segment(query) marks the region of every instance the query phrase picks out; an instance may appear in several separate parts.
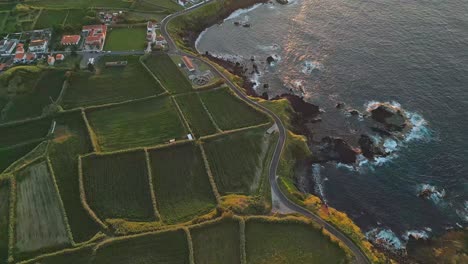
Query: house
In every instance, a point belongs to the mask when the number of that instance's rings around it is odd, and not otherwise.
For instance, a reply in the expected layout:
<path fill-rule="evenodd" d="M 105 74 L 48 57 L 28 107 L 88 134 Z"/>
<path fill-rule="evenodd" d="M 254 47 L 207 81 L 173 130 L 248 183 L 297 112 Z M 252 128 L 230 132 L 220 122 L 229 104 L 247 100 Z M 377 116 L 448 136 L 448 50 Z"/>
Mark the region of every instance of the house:
<path fill-rule="evenodd" d="M 56 60 L 59 61 L 63 61 L 65 57 L 63 54 L 57 54 L 55 57 Z"/>
<path fill-rule="evenodd" d="M 25 56 L 24 60 L 26 63 L 30 63 L 34 61 L 37 57 L 36 53 L 33 53 L 29 52 L 25 54 Z"/>
<path fill-rule="evenodd" d="M 159 35 L 156 37 L 156 41 L 155 44 L 158 45 L 165 46 L 167 43 L 166 39 L 163 37 L 165 36 Z"/>
<path fill-rule="evenodd" d="M 195 70 L 195 68 L 192 61 L 189 57 L 185 56 L 183 56 L 182 59 L 185 65 L 190 72 L 196 71 Z"/>
<path fill-rule="evenodd" d="M 15 55 L 13 60 L 15 64 L 16 63 L 23 62 L 26 56 L 25 57 L 25 53 L 18 53 L 16 54 Z"/>
<path fill-rule="evenodd" d="M 148 21 L 147 24 L 147 32 L 146 39 L 148 42 L 155 43 L 156 39 L 156 33 L 155 26 L 152 21 Z"/>
<path fill-rule="evenodd" d="M 100 51 L 103 49 L 105 41 L 107 29 L 107 25 L 90 25 L 86 26 L 83 26 L 83 27 L 82 31 L 85 36 L 84 50 L 93 51 L 91 50 Z"/>
<path fill-rule="evenodd" d="M 55 60 L 54 56 L 50 55 L 49 54 L 47 61 L 48 65 L 53 66 L 55 64 Z"/>
<path fill-rule="evenodd" d="M 20 43 L 16 46 L 16 49 L 15 54 L 21 53 L 25 53 L 24 46 L 24 44 Z"/>
<path fill-rule="evenodd" d="M 4 55 L 8 55 L 12 53 L 15 48 L 17 44 L 17 41 L 14 40 L 4 39 L 0 41 L 0 54 Z"/>
<path fill-rule="evenodd" d="M 81 38 L 81 36 L 79 35 L 64 35 L 61 40 L 61 45 L 65 46 L 78 45 Z"/>
<path fill-rule="evenodd" d="M 28 52 L 40 52 L 45 53 L 43 52 L 48 52 L 48 40 L 42 39 L 33 39 L 29 44 Z"/>

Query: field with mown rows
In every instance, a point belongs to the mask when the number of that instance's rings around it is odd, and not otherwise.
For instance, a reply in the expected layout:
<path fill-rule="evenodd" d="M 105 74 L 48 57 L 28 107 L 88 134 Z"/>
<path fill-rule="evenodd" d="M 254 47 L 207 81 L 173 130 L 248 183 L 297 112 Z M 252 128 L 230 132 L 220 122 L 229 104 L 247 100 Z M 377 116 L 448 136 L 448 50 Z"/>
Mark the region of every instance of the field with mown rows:
<path fill-rule="evenodd" d="M 188 123 L 195 135 L 198 137 L 216 133 L 217 131 L 208 114 L 204 108 L 198 95 L 196 94 L 188 94 L 175 97 L 175 99 L 180 107 L 183 113 L 186 118 Z"/>
<path fill-rule="evenodd" d="M 4 126 L 0 126 L 0 135 L 2 135 L 0 138 L 0 148 L 2 148 L 40 139 L 46 136 L 49 130 L 52 123 L 51 118 L 44 118 L 39 120 L 29 121 L 24 123 L 12 125 Z"/>
<path fill-rule="evenodd" d="M 41 14 L 37 20 L 35 25 L 35 29 L 39 29 L 51 27 L 53 25 L 62 25 L 67 15 L 68 11 L 69 10 L 50 10 L 44 9 Z"/>
<path fill-rule="evenodd" d="M 11 148 L 0 148 L 0 173 L 4 171 L 6 169 L 12 164 L 27 154 L 36 147 L 39 143 L 40 142 L 34 142 L 30 143 Z"/>
<path fill-rule="evenodd" d="M 140 50 L 144 50 L 146 47 L 146 27 L 132 27 L 130 28 L 115 28 L 109 29 L 106 37 L 106 41 L 105 45 L 104 50 L 119 51 Z"/>
<path fill-rule="evenodd" d="M 82 158 L 83 175 L 83 179 L 87 201 L 90 206 L 101 219 L 112 218 L 120 218 L 137 221 L 151 221 L 155 220 L 155 216 L 152 205 L 148 173 L 147 172 L 146 160 L 144 151 L 135 151 L 109 155 L 93 155 Z"/>
<path fill-rule="evenodd" d="M 0 180 L 0 263 L 6 263 L 8 258 L 8 252 L 9 230 L 9 224 L 10 194 L 10 184 L 8 180 Z"/>

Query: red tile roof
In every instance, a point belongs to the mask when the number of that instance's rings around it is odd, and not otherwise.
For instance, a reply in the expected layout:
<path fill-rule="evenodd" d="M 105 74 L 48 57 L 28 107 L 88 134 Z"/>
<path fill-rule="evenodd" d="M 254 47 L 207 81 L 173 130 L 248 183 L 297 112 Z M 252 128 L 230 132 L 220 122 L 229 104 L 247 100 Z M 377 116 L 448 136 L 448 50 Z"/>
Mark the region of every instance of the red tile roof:
<path fill-rule="evenodd" d="M 81 36 L 79 35 L 65 35 L 62 37 L 61 44 L 64 45 L 74 45 L 78 44 L 78 43 L 81 38 Z"/>
<path fill-rule="evenodd" d="M 64 59 L 64 55 L 62 54 L 57 54 L 56 57 L 57 60 L 63 60 Z"/>
<path fill-rule="evenodd" d="M 34 60 L 36 58 L 36 54 L 34 53 L 27 53 L 26 56 L 26 60 L 29 61 Z"/>
<path fill-rule="evenodd" d="M 190 71 L 195 70 L 195 68 L 194 68 L 192 60 L 188 57 L 187 56 L 183 56 L 182 58 L 184 63 L 186 66 Z"/>
<path fill-rule="evenodd" d="M 14 58 L 16 60 L 22 60 L 24 57 L 24 53 L 17 53 Z"/>
<path fill-rule="evenodd" d="M 42 45 L 47 41 L 40 39 L 36 40 L 32 40 L 29 45 L 30 46 L 40 46 Z"/>

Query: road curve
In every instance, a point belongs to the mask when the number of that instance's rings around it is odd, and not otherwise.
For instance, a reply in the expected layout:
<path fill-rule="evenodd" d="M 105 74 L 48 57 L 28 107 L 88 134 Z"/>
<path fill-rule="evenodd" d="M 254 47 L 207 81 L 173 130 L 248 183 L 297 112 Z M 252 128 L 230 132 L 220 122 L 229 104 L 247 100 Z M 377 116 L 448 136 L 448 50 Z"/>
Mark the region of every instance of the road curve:
<path fill-rule="evenodd" d="M 207 63 L 211 70 L 219 74 L 225 81 L 228 86 L 244 101 L 260 109 L 270 115 L 278 126 L 279 134 L 278 142 L 277 142 L 269 170 L 269 180 L 272 190 L 281 202 L 291 210 L 307 217 L 311 219 L 337 238 L 353 252 L 356 262 L 362 264 L 372 263 L 370 261 L 358 246 L 349 238 L 338 229 L 315 214 L 291 201 L 281 190 L 278 184 L 276 174 L 283 148 L 284 148 L 287 134 L 286 129 L 280 118 L 273 112 L 269 109 L 251 99 L 235 85 L 231 81 L 226 75 L 217 68 L 208 60 L 204 58 L 196 57 L 196 58 L 201 59 Z M 192 54 L 187 53 L 179 49 L 170 35 L 167 29 L 168 22 L 177 17 L 188 13 L 203 6 L 205 4 L 216 0 L 210 0 L 203 3 L 178 12 L 164 18 L 161 23 L 161 32 L 168 42 L 169 53 L 174 53 L 187 56 L 193 58 L 195 58 Z"/>

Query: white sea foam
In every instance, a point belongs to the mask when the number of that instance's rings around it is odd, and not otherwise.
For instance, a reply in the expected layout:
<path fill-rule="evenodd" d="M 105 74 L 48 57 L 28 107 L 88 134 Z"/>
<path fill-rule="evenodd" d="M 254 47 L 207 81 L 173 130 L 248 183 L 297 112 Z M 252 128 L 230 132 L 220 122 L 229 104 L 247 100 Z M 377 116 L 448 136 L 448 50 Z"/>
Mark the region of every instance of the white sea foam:
<path fill-rule="evenodd" d="M 396 140 L 390 138 L 386 138 L 388 139 L 385 139 L 383 146 L 386 153 L 391 153 L 397 150 L 398 148 L 398 144 Z"/>
<path fill-rule="evenodd" d="M 435 203 L 437 204 L 441 202 L 445 196 L 446 194 L 445 190 L 444 189 L 440 190 L 435 186 L 434 185 L 426 184 L 421 184 L 417 186 L 417 193 L 418 195 L 423 192 L 425 191 L 429 191 L 430 192 L 429 199 Z"/>
<path fill-rule="evenodd" d="M 253 88 L 255 91 L 260 85 L 260 74 L 255 73 L 251 75 L 250 81 L 253 83 L 254 83 Z"/>
<path fill-rule="evenodd" d="M 195 42 L 195 48 L 199 54 L 200 53 L 201 53 L 199 49 L 198 48 L 200 40 L 202 39 L 208 30 L 208 28 L 207 28 L 201 32 L 197 38 Z"/>
<path fill-rule="evenodd" d="M 409 230 L 408 232 L 407 230 L 403 236 L 403 239 L 407 241 L 412 237 L 413 238 L 419 240 L 419 239 L 426 240 L 429 238 L 429 235 L 426 230 Z"/>
<path fill-rule="evenodd" d="M 456 212 L 457 214 L 461 219 L 463 221 L 466 223 L 468 223 L 468 201 L 464 201 L 464 204 L 462 208 L 458 209 L 456 209 Z"/>
<path fill-rule="evenodd" d="M 321 168 L 320 164 L 313 164 L 312 167 L 312 173 L 314 180 L 315 192 L 321 196 L 322 199 L 326 204 L 327 202 L 325 195 L 323 184 L 324 180 L 322 179 L 321 172 Z"/>
<path fill-rule="evenodd" d="M 405 137 L 405 141 L 408 142 L 416 140 L 429 140 L 431 136 L 430 130 L 427 127 L 427 121 L 420 115 L 416 113 L 409 112 L 405 112 L 405 114 L 408 119 L 412 125 L 412 127 Z"/>
<path fill-rule="evenodd" d="M 301 72 L 308 75 L 311 75 L 314 70 L 321 70 L 323 69 L 323 65 L 319 62 L 317 61 L 306 61 L 302 64 L 301 68 Z"/>
<path fill-rule="evenodd" d="M 246 14 L 254 10 L 264 4 L 260 3 L 259 4 L 255 4 L 255 5 L 249 8 L 241 9 L 239 9 L 233 12 L 230 16 L 223 20 L 225 21 L 222 22 L 225 22 L 232 19 L 236 18 L 244 14 Z"/>
<path fill-rule="evenodd" d="M 404 245 L 395 233 L 390 229 L 386 229 L 374 228 L 366 233 L 366 237 L 368 240 L 381 245 L 391 250 L 398 250 L 403 249 L 406 247 Z"/>

